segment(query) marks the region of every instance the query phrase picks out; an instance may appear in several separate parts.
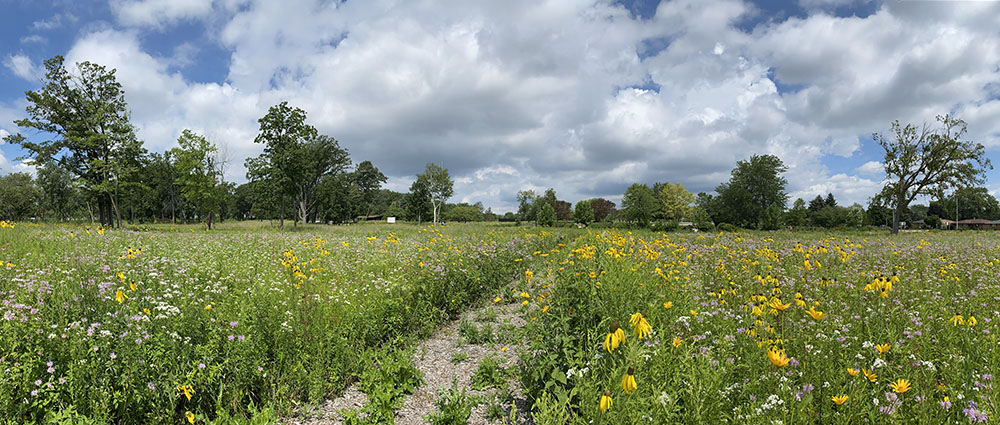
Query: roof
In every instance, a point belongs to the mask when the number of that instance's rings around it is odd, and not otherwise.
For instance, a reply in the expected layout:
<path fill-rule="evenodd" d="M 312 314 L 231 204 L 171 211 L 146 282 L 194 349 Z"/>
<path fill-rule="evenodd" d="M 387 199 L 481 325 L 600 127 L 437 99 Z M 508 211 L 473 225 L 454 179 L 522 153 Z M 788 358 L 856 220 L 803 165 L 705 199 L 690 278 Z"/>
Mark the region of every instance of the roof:
<path fill-rule="evenodd" d="M 957 223 L 960 224 L 967 224 L 971 225 L 978 224 L 990 224 L 990 221 L 983 219 L 967 219 L 965 220 L 961 220 Z"/>

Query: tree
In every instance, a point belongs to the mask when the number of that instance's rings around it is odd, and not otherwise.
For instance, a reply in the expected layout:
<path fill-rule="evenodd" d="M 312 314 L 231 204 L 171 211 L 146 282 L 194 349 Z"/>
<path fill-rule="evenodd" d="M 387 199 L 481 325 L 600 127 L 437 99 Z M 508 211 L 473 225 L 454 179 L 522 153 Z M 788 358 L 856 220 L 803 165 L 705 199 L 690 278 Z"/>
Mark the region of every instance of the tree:
<path fill-rule="evenodd" d="M 889 182 L 876 197 L 893 209 L 892 234 L 898 234 L 900 217 L 913 199 L 920 195 L 931 196 L 938 195 L 948 187 L 971 186 L 982 183 L 986 168 L 992 169 L 989 159 L 985 157 L 985 149 L 982 144 L 961 140 L 967 131 L 966 123 L 949 115 L 937 116 L 940 128 L 932 132 L 926 124 L 920 131 L 912 125 L 901 126 L 897 120 L 891 123 L 892 141 L 877 133 L 872 136 L 885 151 L 883 166 Z"/>
<path fill-rule="evenodd" d="M 818 195 L 810 201 L 808 206 L 808 210 L 810 215 L 817 212 L 826 206 L 825 201 L 821 195 Z"/>
<path fill-rule="evenodd" d="M 578 202 L 575 206 L 573 218 L 576 223 L 584 225 L 588 225 L 594 221 L 594 212 L 591 206 L 589 201 L 584 200 Z"/>
<path fill-rule="evenodd" d="M 419 181 L 422 176 L 426 181 L 427 187 L 427 191 L 432 206 L 434 223 L 438 223 L 438 219 L 440 210 L 445 201 L 453 195 L 453 182 L 448 174 L 448 170 L 433 163 L 428 163 L 425 168 L 425 173 L 417 175 Z"/>
<path fill-rule="evenodd" d="M 828 194 L 824 201 L 825 206 L 830 207 L 836 207 L 837 203 L 832 193 L 828 193 Z"/>
<path fill-rule="evenodd" d="M 566 201 L 560 200 L 556 200 L 553 206 L 556 216 L 557 220 L 568 220 L 572 219 L 573 215 L 572 204 Z"/>
<path fill-rule="evenodd" d="M 373 165 L 371 161 L 365 160 L 358 164 L 354 173 L 355 184 L 357 185 L 360 193 L 361 201 L 365 208 L 365 216 L 371 215 L 371 211 L 374 201 L 373 196 L 376 191 L 387 181 L 387 177 L 383 174 Z"/>
<path fill-rule="evenodd" d="M 101 224 L 110 226 L 121 223 L 118 197 L 135 175 L 139 158 L 145 153 L 141 141 L 136 138 L 129 116 L 123 90 L 115 78 L 115 71 L 90 62 L 76 63 L 76 73 L 72 74 L 65 68 L 63 56 L 56 56 L 45 61 L 46 73 L 41 90 L 26 92 L 28 118 L 14 121 L 19 127 L 36 130 L 52 138 L 39 142 L 30 142 L 20 133 L 7 136 L 6 141 L 21 145 L 36 162 L 43 163 L 54 160 L 80 180 L 84 190 L 97 199 Z"/>
<path fill-rule="evenodd" d="M 537 197 L 533 190 L 524 190 L 517 193 L 517 198 L 519 206 L 518 208 L 517 217 L 519 221 L 531 221 L 535 220 L 537 212 L 535 209 L 535 201 Z"/>
<path fill-rule="evenodd" d="M 555 224 L 556 218 L 555 211 L 551 204 L 547 202 L 541 201 L 538 209 L 537 220 L 537 225 L 542 226 L 550 227 Z"/>
<path fill-rule="evenodd" d="M 785 223 L 790 226 L 800 227 L 806 225 L 808 213 L 805 202 L 802 198 L 797 198 L 793 203 L 793 207 L 786 214 Z"/>
<path fill-rule="evenodd" d="M 594 213 L 594 221 L 599 222 L 613 218 L 617 213 L 616 205 L 614 202 L 601 198 L 594 198 L 588 201 Z"/>
<path fill-rule="evenodd" d="M 41 190 L 41 205 L 43 210 L 53 212 L 58 220 L 64 221 L 68 219 L 71 211 L 77 206 L 77 196 L 71 173 L 58 165 L 55 161 L 46 161 L 38 170 L 37 184 Z"/>
<path fill-rule="evenodd" d="M 278 192 L 280 215 L 280 225 L 283 229 L 285 199 L 286 193 L 293 194 L 297 210 L 296 221 L 306 221 L 316 202 L 314 194 L 324 176 L 340 173 L 349 165 L 350 161 L 346 150 L 340 148 L 339 143 L 331 137 L 318 135 L 316 129 L 306 123 L 306 112 L 298 108 L 290 107 L 286 101 L 271 107 L 266 115 L 258 120 L 261 128 L 254 142 L 265 144 L 264 152 L 260 156 L 247 160 L 248 180 L 269 180 Z"/>
<path fill-rule="evenodd" d="M 771 155 L 754 155 L 748 160 L 738 162 L 736 168 L 732 170 L 729 182 L 721 184 L 716 190 L 718 194 L 716 209 L 717 221 L 725 222 L 746 228 L 756 228 L 764 230 L 773 229 L 780 220 L 780 215 L 783 210 L 788 196 L 784 191 L 787 181 L 780 175 L 788 169 L 778 157 Z"/>
<path fill-rule="evenodd" d="M 443 214 L 444 219 L 451 221 L 464 222 L 482 221 L 482 212 L 474 206 L 466 204 L 461 204 L 453 207 Z"/>
<path fill-rule="evenodd" d="M 407 212 L 409 219 L 417 222 L 418 224 L 428 216 L 433 214 L 433 206 L 430 201 L 431 197 L 429 190 L 429 183 L 426 177 L 418 174 L 417 179 L 410 185 L 410 192 L 407 196 Z"/>
<path fill-rule="evenodd" d="M 623 215 L 625 220 L 637 224 L 642 227 L 647 227 L 658 207 L 657 201 L 652 189 L 643 184 L 635 183 L 630 186 L 626 191 L 622 199 Z"/>
<path fill-rule="evenodd" d="M 175 157 L 176 177 L 175 183 L 179 189 L 181 195 L 198 215 L 200 219 L 205 219 L 208 229 L 212 228 L 214 215 L 219 210 L 222 200 L 221 194 L 217 188 L 221 181 L 221 171 L 218 165 L 216 155 L 218 151 L 217 147 L 203 136 L 197 134 L 185 128 L 177 141 L 179 146 L 171 150 L 171 154 Z"/>
<path fill-rule="evenodd" d="M 678 182 L 673 184 L 669 183 L 662 184 L 662 188 L 656 194 L 660 202 L 660 207 L 663 217 L 670 220 L 678 220 L 688 215 L 695 198 L 693 194 L 686 190 L 682 184 Z"/>
<path fill-rule="evenodd" d="M 937 211 L 939 217 L 955 220 L 957 207 L 957 216 L 960 220 L 975 218 L 994 220 L 1000 219 L 1000 204 L 994 196 L 984 187 L 963 187 L 954 191 L 948 196 L 942 199 L 937 203 L 932 203 L 932 205 L 937 204 L 942 211 Z M 930 209 L 927 214 L 931 214 Z"/>
<path fill-rule="evenodd" d="M 0 220 L 22 220 L 33 217 L 38 212 L 41 195 L 41 190 L 37 187 L 30 174 L 24 173 L 13 173 L 6 176 L 0 177 Z"/>

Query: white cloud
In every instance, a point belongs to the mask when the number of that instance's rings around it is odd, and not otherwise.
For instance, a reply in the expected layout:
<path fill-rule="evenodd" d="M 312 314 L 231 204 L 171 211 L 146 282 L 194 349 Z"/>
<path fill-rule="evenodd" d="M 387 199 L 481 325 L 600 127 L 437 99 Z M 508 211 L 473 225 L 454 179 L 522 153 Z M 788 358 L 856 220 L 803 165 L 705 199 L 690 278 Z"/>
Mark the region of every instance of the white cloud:
<path fill-rule="evenodd" d="M 878 161 L 870 161 L 860 166 L 855 170 L 858 174 L 871 176 L 874 175 L 879 175 L 884 173 L 884 168 L 882 163 Z"/>
<path fill-rule="evenodd" d="M 17 76 L 23 79 L 34 82 L 38 81 L 44 75 L 44 71 L 27 56 L 18 54 L 20 55 L 8 55 L 3 64 L 7 68 Z"/>
<path fill-rule="evenodd" d="M 181 20 L 204 18 L 212 11 L 212 1 L 208 0 L 109 0 L 112 11 L 119 23 L 128 26 L 143 26 L 158 27 Z"/>
<path fill-rule="evenodd" d="M 58 13 L 46 19 L 35 21 L 31 24 L 33 30 L 45 31 L 59 28 L 68 23 L 74 23 L 78 21 L 78 19 L 75 15 L 68 13 Z"/>
<path fill-rule="evenodd" d="M 228 147 L 233 157 L 228 178 L 243 181 L 242 159 L 260 152 L 252 142 L 260 115 L 283 99 L 308 111 L 310 122 L 348 148 L 354 161 L 371 160 L 390 178 L 387 187 L 404 192 L 427 161 L 448 167 L 456 181 L 456 201 L 482 202 L 498 211 L 513 209 L 517 190 L 555 188 L 560 198 L 572 201 L 601 195 L 616 201 L 631 182 L 679 181 L 693 191 L 710 191 L 727 177 L 737 161 L 755 154 L 776 154 L 787 163 L 790 194 L 809 198 L 832 191 L 841 203 L 864 202 L 882 185 L 869 162 L 853 170 L 830 170 L 821 163 L 828 154 L 854 159 L 862 142 L 857 136 L 885 130 L 892 119 L 916 123 L 953 110 L 969 122 L 971 139 L 1000 146 L 999 6 L 965 3 L 929 13 L 911 5 L 888 3 L 868 17 L 835 17 L 822 13 L 763 25 L 748 34 L 735 26 L 755 10 L 740 0 L 701 2 L 690 0 L 661 2 L 653 19 L 639 20 L 610 0 L 594 2 L 513 0 L 509 2 L 450 0 L 431 2 L 301 0 L 293 5 L 270 1 L 175 2 L 110 0 L 117 19 L 128 31 L 108 29 L 83 34 L 68 54 L 68 62 L 86 59 L 117 69 L 141 136 L 154 151 L 169 148 L 184 127 L 200 132 Z M 231 52 L 227 80 L 215 83 L 193 83 L 177 70 L 190 66 L 199 46 L 179 45 L 166 58 L 145 52 L 141 42 L 145 31 L 188 19 L 206 19 L 210 36 Z M 665 49 L 641 60 L 637 53 L 648 39 L 660 40 Z M 830 10 L 842 1 L 803 1 L 807 9 Z M 796 91 L 779 92 L 780 85 L 795 85 Z"/>
<path fill-rule="evenodd" d="M 36 34 L 32 35 L 26 36 L 20 38 L 20 42 L 23 44 L 44 43 L 48 40 L 46 38 Z"/>

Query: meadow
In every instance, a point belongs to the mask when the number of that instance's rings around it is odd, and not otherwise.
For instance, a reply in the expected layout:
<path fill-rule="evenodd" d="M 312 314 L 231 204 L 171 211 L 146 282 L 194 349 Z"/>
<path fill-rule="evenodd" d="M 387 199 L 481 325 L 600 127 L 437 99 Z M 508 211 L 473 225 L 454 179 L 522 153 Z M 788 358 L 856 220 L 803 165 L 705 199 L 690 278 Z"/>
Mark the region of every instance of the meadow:
<path fill-rule="evenodd" d="M 301 227 L 295 231 L 277 232 L 265 224 L 242 223 L 209 231 L 197 226 L 163 226 L 111 231 L 90 227 L 3 223 L 0 236 L 0 423 L 228 423 L 235 422 L 270 423 L 296 406 L 334 395 L 361 376 L 373 357 L 397 357 L 416 340 L 507 283 L 522 271 L 521 260 L 555 242 L 536 231 L 486 226 L 425 229 L 414 226 Z"/>
<path fill-rule="evenodd" d="M 892 237 L 883 232 L 826 234 L 795 232 L 696 234 L 660 234 L 603 231 L 586 233 L 528 277 L 532 303 L 527 331 L 529 346 L 522 351 L 521 382 L 536 402 L 533 414 L 538 423 L 589 423 L 604 424 L 677 423 L 804 424 L 925 423 L 930 424 L 996 422 L 999 399 L 994 374 L 1000 371 L 1000 339 L 997 335 L 1000 294 L 1000 241 L 993 232 L 906 233 Z"/>
<path fill-rule="evenodd" d="M 1000 239 L 992 232 L 916 232 L 890 236 L 884 232 L 786 232 L 656 233 L 645 231 L 456 225 L 430 228 L 404 225 L 310 226 L 280 233 L 263 223 L 230 223 L 210 232 L 195 226 L 160 226 L 111 231 L 82 227 L 18 223 L 0 228 L 0 423 L 272 423 L 295 408 L 334 396 L 357 380 L 366 392 L 385 391 L 385 410 L 369 409 L 366 423 L 389 422 L 399 397 L 421 377 L 407 367 L 410 347 L 462 312 L 484 304 L 517 303 L 527 324 L 518 331 L 520 364 L 510 371 L 533 403 L 531 414 L 537 424 L 733 423 L 752 424 L 971 423 L 997 421 L 998 407 L 994 374 L 1000 369 L 1000 307 Z M 407 381 L 395 388 L 377 388 L 402 376 Z"/>

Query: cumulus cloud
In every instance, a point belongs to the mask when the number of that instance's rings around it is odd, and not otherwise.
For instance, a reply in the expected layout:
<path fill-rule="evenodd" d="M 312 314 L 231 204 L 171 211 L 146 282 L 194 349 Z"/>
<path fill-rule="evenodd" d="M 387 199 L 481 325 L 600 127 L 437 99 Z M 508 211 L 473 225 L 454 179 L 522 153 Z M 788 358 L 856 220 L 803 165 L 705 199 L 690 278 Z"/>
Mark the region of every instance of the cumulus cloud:
<path fill-rule="evenodd" d="M 212 10 L 212 2 L 207 0 L 109 0 L 112 11 L 119 23 L 128 26 L 141 26 L 160 27 L 181 20 L 202 18 L 208 15 Z"/>
<path fill-rule="evenodd" d="M 3 62 L 4 66 L 20 78 L 34 82 L 39 80 L 44 74 L 44 72 L 41 67 L 37 65 L 28 57 L 24 55 L 19 54 L 17 55 L 8 55 Z"/>
<path fill-rule="evenodd" d="M 347 147 L 356 161 L 370 159 L 390 178 L 387 187 L 404 192 L 427 161 L 448 167 L 456 181 L 455 201 L 481 201 L 499 211 L 514 209 L 517 190 L 554 188 L 562 199 L 573 201 L 601 195 L 616 201 L 631 182 L 680 181 L 692 191 L 712 191 L 739 161 L 755 154 L 776 154 L 788 164 L 789 193 L 794 197 L 833 192 L 842 204 L 863 203 L 882 186 L 871 162 L 855 169 L 831 171 L 821 163 L 829 155 L 852 159 L 861 147 L 860 136 L 884 130 L 893 119 L 910 122 L 932 121 L 935 114 L 952 111 L 969 121 L 971 139 L 1000 146 L 1000 36 L 1000 5 L 986 2 L 946 6 L 894 2 L 865 17 L 834 17 L 821 11 L 845 6 L 839 1 L 803 0 L 803 8 L 819 10 L 805 17 L 765 22 L 747 33 L 738 26 L 757 13 L 751 4 L 736 0 L 660 2 L 654 16 L 639 19 L 617 2 L 447 1 L 429 3 L 382 0 L 339 2 L 303 0 L 290 5 L 269 1 L 174 2 L 110 0 L 121 29 L 107 28 L 83 34 L 68 54 L 68 62 L 87 59 L 117 69 L 141 136 L 154 151 L 169 148 L 184 127 L 202 132 L 231 151 L 230 179 L 243 181 L 242 160 L 261 151 L 253 142 L 259 117 L 283 99 L 309 112 L 309 121 Z M 178 71 L 188 65 L 198 46 L 178 45 L 169 57 L 148 53 L 141 42 L 144 33 L 180 20 L 201 19 L 213 12 L 210 36 L 230 52 L 227 80 L 197 84 Z"/>
<path fill-rule="evenodd" d="M 858 174 L 871 176 L 875 175 L 884 174 L 884 168 L 882 162 L 876 161 L 869 161 L 860 166 L 855 170 Z"/>

